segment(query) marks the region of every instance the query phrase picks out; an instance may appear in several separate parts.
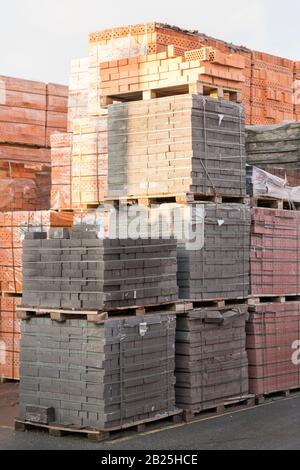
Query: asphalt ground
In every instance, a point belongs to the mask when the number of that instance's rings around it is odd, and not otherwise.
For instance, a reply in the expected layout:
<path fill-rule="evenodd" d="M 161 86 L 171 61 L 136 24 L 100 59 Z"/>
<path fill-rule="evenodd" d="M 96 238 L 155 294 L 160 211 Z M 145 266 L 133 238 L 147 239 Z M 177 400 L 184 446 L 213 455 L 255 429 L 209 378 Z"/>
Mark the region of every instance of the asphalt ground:
<path fill-rule="evenodd" d="M 18 414 L 17 395 L 18 391 L 16 383 L 0 385 L 0 450 L 109 450 L 114 451 L 121 450 L 175 450 L 179 451 L 198 450 L 300 450 L 300 395 L 287 399 L 283 399 L 221 416 L 215 416 L 187 424 L 174 425 L 164 429 L 157 429 L 138 435 L 126 435 L 122 438 L 103 443 L 94 443 L 85 438 L 69 436 L 61 438 L 53 437 L 39 431 L 20 433 L 15 433 L 13 425 L 14 419 Z"/>

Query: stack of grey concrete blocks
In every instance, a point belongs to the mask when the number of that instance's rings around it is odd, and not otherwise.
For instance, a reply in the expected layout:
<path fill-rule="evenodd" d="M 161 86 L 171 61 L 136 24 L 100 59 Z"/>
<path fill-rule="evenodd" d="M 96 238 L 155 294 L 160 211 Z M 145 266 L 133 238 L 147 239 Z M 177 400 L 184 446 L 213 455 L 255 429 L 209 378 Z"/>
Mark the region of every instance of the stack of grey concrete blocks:
<path fill-rule="evenodd" d="M 183 316 L 177 317 L 176 344 L 176 402 L 183 410 L 198 412 L 225 404 L 233 400 L 239 400 L 247 397 L 249 391 L 248 378 L 248 362 L 246 348 L 246 338 L 245 327 L 248 309 L 247 305 L 234 305 L 225 309 L 211 308 L 205 308 L 191 311 Z"/>
<path fill-rule="evenodd" d="M 264 169 L 273 168 L 289 170 L 300 170 L 300 157 L 299 153 L 300 139 L 300 122 L 293 123 L 284 123 L 279 125 L 267 126 L 248 126 L 246 134 L 246 144 L 247 162 L 252 165 L 257 166 Z"/>
<path fill-rule="evenodd" d="M 145 208 L 137 205 L 135 211 L 139 218 L 139 228 L 142 237 L 147 237 L 151 235 L 155 237 L 174 237 L 177 242 L 177 252 L 178 268 L 177 281 L 179 289 L 179 298 L 194 301 L 224 299 L 247 298 L 249 293 L 249 277 L 250 233 L 251 219 L 250 206 L 241 204 L 221 204 L 196 202 L 191 204 L 163 204 Z M 120 215 L 120 225 L 125 227 L 128 220 L 128 215 L 125 209 L 124 216 Z"/>
<path fill-rule="evenodd" d="M 178 290 L 176 277 L 177 269 L 177 258 L 176 243 L 174 239 L 151 238 L 143 239 L 99 239 L 97 235 L 97 228 L 93 225 L 82 224 L 73 227 L 69 239 L 67 233 L 54 233 L 55 239 L 25 239 L 23 249 L 23 305 L 30 307 L 83 310 L 110 310 L 121 307 L 142 306 L 178 301 Z"/>
<path fill-rule="evenodd" d="M 239 104 L 196 95 L 182 95 L 155 99 L 147 101 L 116 104 L 109 107 L 108 116 L 109 151 L 108 196 L 112 198 L 123 196 L 145 196 L 165 194 L 198 193 L 207 195 L 240 196 L 246 195 L 245 165 L 245 121 L 243 108 Z"/>
<path fill-rule="evenodd" d="M 177 244 L 179 298 L 194 301 L 224 299 L 247 298 L 249 293 L 249 275 L 250 235 L 251 217 L 249 205 L 234 204 L 194 203 L 188 205 L 166 204 L 148 209 L 148 225 L 144 224 L 143 228 L 145 235 L 150 228 L 158 236 L 166 236 L 170 234 L 176 238 Z"/>
<path fill-rule="evenodd" d="M 38 411 L 39 407 L 43 407 L 43 417 L 45 413 L 44 407 L 49 408 L 56 423 L 98 429 L 108 429 L 119 428 L 142 421 L 159 419 L 175 413 L 175 334 L 176 316 L 158 315 L 139 319 L 135 317 L 106 321 L 102 326 L 89 323 L 84 319 L 68 320 L 63 323 L 57 323 L 48 318 L 35 317 L 27 321 L 22 321 L 20 403 L 20 418 L 25 419 L 33 408 Z"/>
<path fill-rule="evenodd" d="M 178 244 L 178 281 L 180 298 L 195 301 L 200 300 L 247 298 L 249 293 L 249 275 L 250 237 L 251 215 L 249 206 L 238 204 L 204 204 L 204 218 L 202 223 L 198 222 L 195 231 L 203 231 L 203 242 L 202 246 L 195 245 L 195 250 L 192 243 L 187 249 L 186 245 Z"/>

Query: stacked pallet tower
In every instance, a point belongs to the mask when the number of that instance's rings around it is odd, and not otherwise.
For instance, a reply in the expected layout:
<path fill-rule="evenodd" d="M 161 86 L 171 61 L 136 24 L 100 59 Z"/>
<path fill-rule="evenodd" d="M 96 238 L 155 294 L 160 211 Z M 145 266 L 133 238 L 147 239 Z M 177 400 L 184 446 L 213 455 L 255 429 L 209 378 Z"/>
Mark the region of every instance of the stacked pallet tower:
<path fill-rule="evenodd" d="M 67 120 L 67 87 L 63 86 L 0 76 L 0 357 L 0 380 L 19 379 L 20 324 L 16 317 L 16 308 L 21 303 L 22 285 L 22 239 L 27 231 L 49 227 L 58 222 L 54 213 L 50 212 L 51 171 L 50 136 L 53 131 L 65 131 Z"/>
<path fill-rule="evenodd" d="M 249 320 L 247 324 L 247 346 L 249 361 L 249 381 L 250 391 L 256 395 L 259 403 L 274 395 L 288 396 L 291 392 L 300 389 L 299 358 L 299 328 L 300 320 L 299 309 L 300 305 L 299 298 L 300 289 L 299 276 L 299 231 L 300 227 L 299 208 L 300 199 L 299 158 L 299 122 L 277 126 L 249 127 L 247 139 L 247 157 L 249 164 L 259 166 L 264 169 L 253 169 L 253 200 L 250 251 L 250 283 Z"/>
<path fill-rule="evenodd" d="M 90 36 L 90 58 L 72 62 L 69 102 L 68 132 L 52 135 L 52 209 L 73 212 L 75 224 L 70 232 L 51 231 L 50 238 L 41 233 L 25 240 L 25 278 L 23 304 L 19 309 L 23 332 L 21 370 L 20 419 L 17 423 L 18 429 L 26 429 L 30 420 L 40 426 L 55 421 L 60 425 L 47 427 L 51 432 L 90 427 L 97 429 L 97 439 L 103 439 L 117 429 L 143 425 L 147 422 L 178 414 L 178 408 L 184 409 L 187 419 L 202 411 L 249 399 L 245 328 L 249 279 L 249 250 L 250 212 L 246 197 L 244 112 L 241 104 L 244 59 L 203 45 L 199 39 L 167 28 L 164 47 L 160 47 L 155 25 L 148 25 L 146 35 L 137 28 L 115 30 L 113 35 L 103 32 L 98 40 Z M 195 230 L 196 241 L 180 237 L 174 226 L 169 232 L 156 219 L 157 211 L 169 220 L 174 217 L 174 210 L 179 212 L 179 219 L 188 212 L 187 226 Z M 142 210 L 145 216 L 139 237 L 130 238 L 126 217 L 128 208 Z M 116 212 L 121 220 L 117 237 L 113 237 Z M 149 239 L 149 227 L 155 231 Z M 178 318 L 175 337 L 175 314 Z"/>
<path fill-rule="evenodd" d="M 128 203 L 146 206 L 147 219 L 157 233 L 164 234 L 164 229 L 157 220 L 172 220 L 177 243 L 179 297 L 185 313 L 177 317 L 176 346 L 176 403 L 184 411 L 186 419 L 192 419 L 204 410 L 215 409 L 219 410 L 232 403 L 249 401 L 245 326 L 249 280 L 249 247 L 250 213 L 246 198 L 245 169 L 244 111 L 240 103 L 244 95 L 250 101 L 250 63 L 245 49 L 232 50 L 224 43 L 155 24 L 114 31 L 99 32 L 90 36 L 93 79 L 91 86 L 93 113 L 108 105 L 108 190 L 106 199 L 120 209 Z M 100 76 L 94 71 L 100 60 L 102 51 L 108 51 L 117 44 L 125 46 L 127 42 L 133 49 L 133 57 L 124 56 L 100 63 Z M 176 216 L 182 223 L 185 217 L 181 214 L 187 214 L 189 224 L 197 238 L 195 244 L 176 233 Z"/>

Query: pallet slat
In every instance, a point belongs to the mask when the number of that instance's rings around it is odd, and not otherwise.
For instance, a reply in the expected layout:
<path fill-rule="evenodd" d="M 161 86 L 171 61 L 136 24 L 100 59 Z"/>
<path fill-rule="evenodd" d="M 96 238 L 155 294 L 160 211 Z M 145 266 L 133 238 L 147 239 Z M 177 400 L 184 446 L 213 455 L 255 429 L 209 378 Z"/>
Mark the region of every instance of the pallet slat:
<path fill-rule="evenodd" d="M 141 433 L 151 426 L 155 426 L 155 429 L 172 425 L 177 424 L 182 422 L 182 410 L 174 410 L 176 411 L 161 414 L 154 418 L 148 419 L 144 421 L 135 422 L 131 424 L 127 424 L 121 427 L 111 428 L 98 430 L 86 428 L 79 429 L 74 426 L 64 426 L 54 423 L 48 425 L 30 422 L 18 418 L 15 421 L 15 431 L 20 432 L 30 431 L 30 430 L 35 429 L 47 431 L 51 436 L 60 437 L 68 435 L 76 434 L 97 442 L 101 442 L 109 440 L 115 437 L 117 433 L 121 433 L 121 437 L 125 437 L 127 432 L 132 432 Z"/>

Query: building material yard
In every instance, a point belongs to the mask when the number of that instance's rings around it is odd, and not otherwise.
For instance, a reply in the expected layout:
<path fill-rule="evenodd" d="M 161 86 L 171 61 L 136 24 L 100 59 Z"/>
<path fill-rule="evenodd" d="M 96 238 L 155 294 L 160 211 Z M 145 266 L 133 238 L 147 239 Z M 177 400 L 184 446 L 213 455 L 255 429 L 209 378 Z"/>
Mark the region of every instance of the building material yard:
<path fill-rule="evenodd" d="M 86 57 L 71 60 L 69 86 L 0 76 L 0 450 L 97 450 L 102 451 L 300 449 L 298 434 L 300 415 L 300 116 L 299 90 L 300 62 L 245 47 L 157 21 L 99 30 L 89 34 Z"/>

